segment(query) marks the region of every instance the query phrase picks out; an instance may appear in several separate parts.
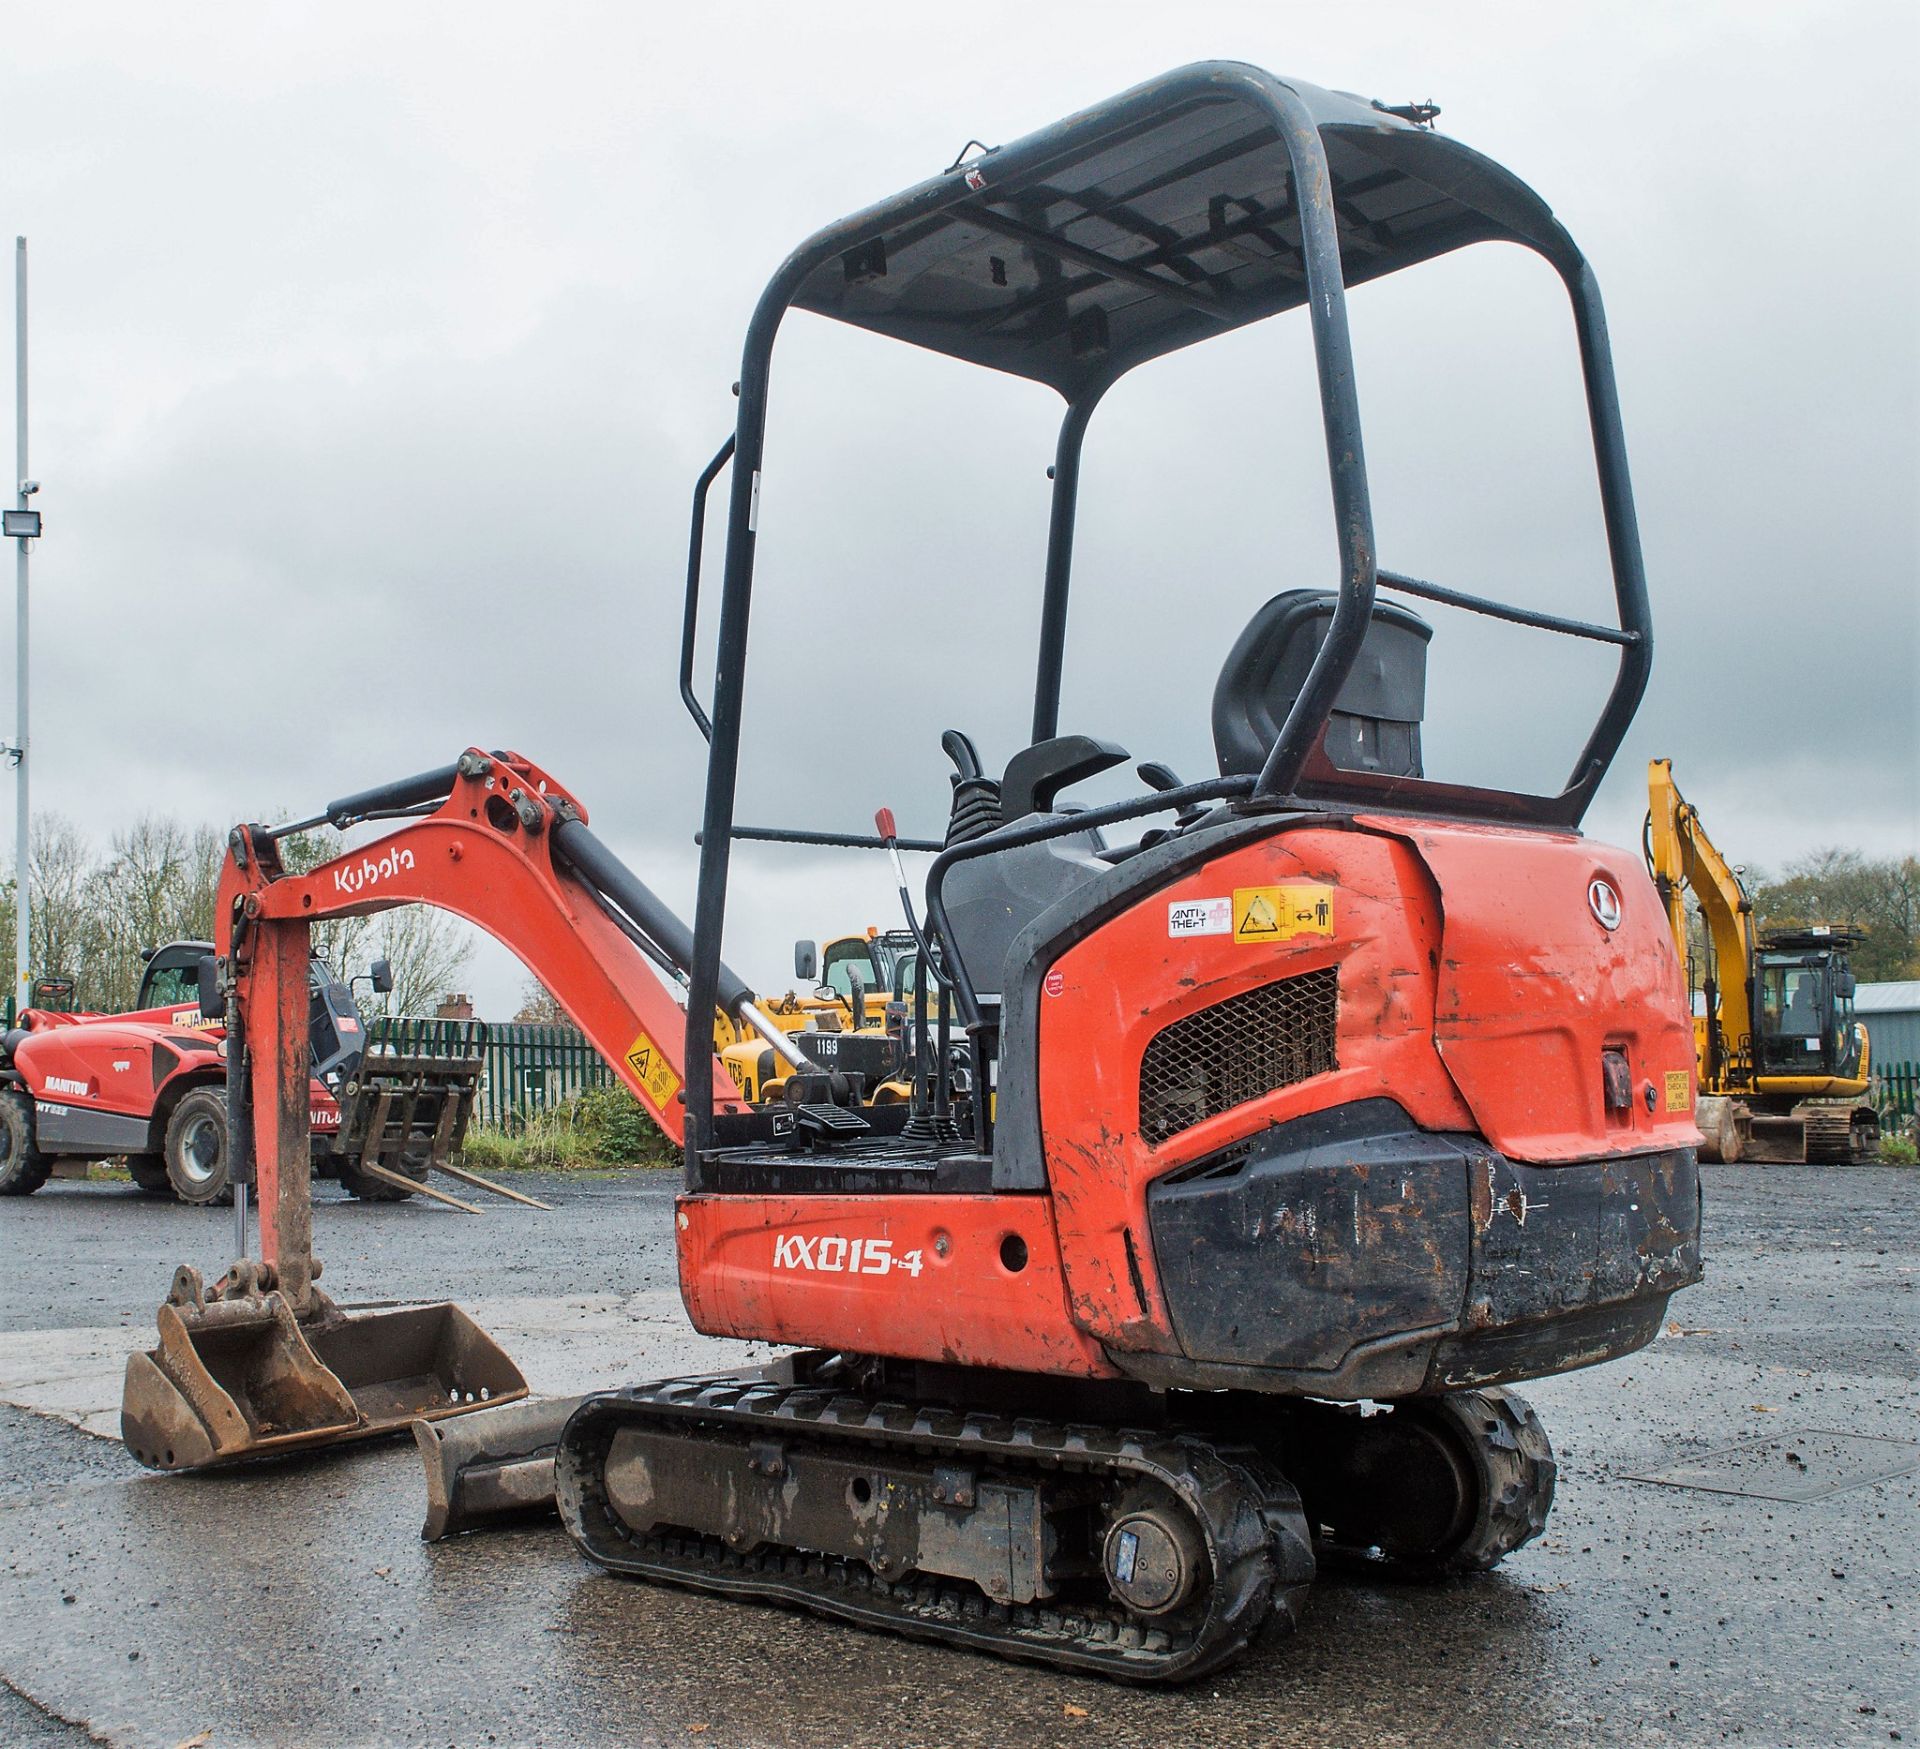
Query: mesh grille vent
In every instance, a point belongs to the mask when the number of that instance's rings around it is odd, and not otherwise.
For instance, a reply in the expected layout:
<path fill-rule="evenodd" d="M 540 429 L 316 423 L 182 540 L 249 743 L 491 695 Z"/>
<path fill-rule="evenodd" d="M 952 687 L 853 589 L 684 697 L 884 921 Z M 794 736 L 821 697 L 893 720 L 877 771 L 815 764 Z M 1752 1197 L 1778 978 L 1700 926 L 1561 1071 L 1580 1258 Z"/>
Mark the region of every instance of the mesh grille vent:
<path fill-rule="evenodd" d="M 1171 1024 L 1151 1041 L 1141 1061 L 1140 1130 L 1147 1143 L 1157 1145 L 1206 1119 L 1336 1067 L 1337 968 L 1327 968 L 1283 979 L 1227 999 Z"/>

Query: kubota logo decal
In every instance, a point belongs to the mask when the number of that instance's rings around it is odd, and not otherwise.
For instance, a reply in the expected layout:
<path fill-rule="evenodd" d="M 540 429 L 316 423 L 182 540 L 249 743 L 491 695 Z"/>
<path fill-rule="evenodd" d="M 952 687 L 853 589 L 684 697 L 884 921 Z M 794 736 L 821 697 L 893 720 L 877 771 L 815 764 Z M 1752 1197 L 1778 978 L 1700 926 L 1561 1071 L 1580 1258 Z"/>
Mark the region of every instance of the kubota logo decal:
<path fill-rule="evenodd" d="M 401 847 L 376 860 L 373 856 L 364 857 L 357 866 L 336 868 L 333 876 L 337 892 L 350 895 L 402 871 L 414 869 L 415 859 L 411 850 Z"/>

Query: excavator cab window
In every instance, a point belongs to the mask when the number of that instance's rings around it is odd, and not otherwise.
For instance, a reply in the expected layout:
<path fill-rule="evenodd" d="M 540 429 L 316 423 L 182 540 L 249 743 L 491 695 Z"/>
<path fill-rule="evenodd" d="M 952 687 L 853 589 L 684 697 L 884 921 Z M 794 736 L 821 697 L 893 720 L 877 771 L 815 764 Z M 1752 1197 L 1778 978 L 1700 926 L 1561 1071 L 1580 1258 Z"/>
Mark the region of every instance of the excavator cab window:
<path fill-rule="evenodd" d="M 890 992 L 896 996 L 911 994 L 914 978 L 914 957 L 918 949 L 916 940 L 910 932 L 903 930 L 889 930 L 871 939 L 869 944 L 879 981 L 878 988 L 882 993 Z"/>
<path fill-rule="evenodd" d="M 853 976 L 857 974 L 865 991 L 870 994 L 887 987 L 876 970 L 871 944 L 867 940 L 852 938 L 829 944 L 825 947 L 821 982 L 843 996 L 851 997 Z"/>
<path fill-rule="evenodd" d="M 1835 1023 L 1826 964 L 1821 959 L 1776 959 L 1770 956 L 1763 960 L 1760 973 L 1763 1067 L 1779 1071 L 1819 1069 L 1824 1062 L 1827 1037 Z"/>

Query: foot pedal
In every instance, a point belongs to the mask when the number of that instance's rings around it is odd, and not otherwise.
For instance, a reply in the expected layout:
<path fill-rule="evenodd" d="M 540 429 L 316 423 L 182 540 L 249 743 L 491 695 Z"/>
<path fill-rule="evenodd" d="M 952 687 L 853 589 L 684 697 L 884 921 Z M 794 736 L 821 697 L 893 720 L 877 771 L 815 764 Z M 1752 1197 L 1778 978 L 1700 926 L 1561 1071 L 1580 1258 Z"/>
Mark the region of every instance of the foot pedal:
<path fill-rule="evenodd" d="M 798 1128 L 818 1139 L 830 1141 L 870 1131 L 872 1126 L 866 1119 L 856 1112 L 838 1105 L 819 1103 L 804 1103 L 795 1108 Z"/>
<path fill-rule="evenodd" d="M 869 1122 L 852 1109 L 829 1103 L 793 1103 L 772 1111 L 774 1133 L 795 1148 L 805 1145 L 828 1145 L 872 1130 Z"/>

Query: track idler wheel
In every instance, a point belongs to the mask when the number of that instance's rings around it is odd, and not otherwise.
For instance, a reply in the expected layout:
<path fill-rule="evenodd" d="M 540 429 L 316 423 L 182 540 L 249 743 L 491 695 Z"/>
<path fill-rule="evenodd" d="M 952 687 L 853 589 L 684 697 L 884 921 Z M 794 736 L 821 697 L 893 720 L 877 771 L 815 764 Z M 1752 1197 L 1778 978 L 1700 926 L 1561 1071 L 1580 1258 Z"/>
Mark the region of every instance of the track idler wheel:
<path fill-rule="evenodd" d="M 1489 1569 L 1542 1532 L 1552 1505 L 1557 1469 L 1548 1437 L 1531 1405 L 1508 1391 L 1492 1388 L 1403 1401 L 1372 1415 L 1328 1405 L 1304 1405 L 1288 1442 L 1290 1471 L 1299 1480 L 1322 1560 L 1369 1566 L 1406 1577 L 1435 1579 Z"/>

